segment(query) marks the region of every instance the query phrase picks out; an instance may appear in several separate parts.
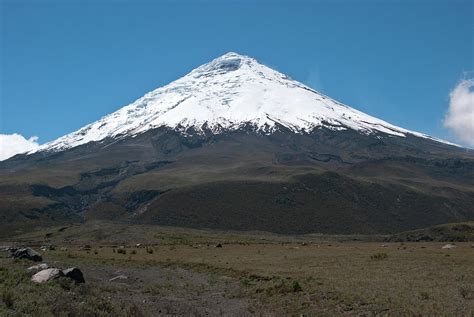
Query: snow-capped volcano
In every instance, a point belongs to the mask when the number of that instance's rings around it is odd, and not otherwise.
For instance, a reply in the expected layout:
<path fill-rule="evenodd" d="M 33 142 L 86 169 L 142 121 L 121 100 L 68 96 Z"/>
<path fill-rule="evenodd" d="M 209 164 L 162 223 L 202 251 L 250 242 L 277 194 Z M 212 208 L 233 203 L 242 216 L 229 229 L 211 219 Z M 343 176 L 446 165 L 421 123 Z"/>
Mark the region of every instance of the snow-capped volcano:
<path fill-rule="evenodd" d="M 183 131 L 190 127 L 197 131 L 202 131 L 203 127 L 215 133 L 238 129 L 244 126 L 252 125 L 258 130 L 271 133 L 277 124 L 284 126 L 297 133 L 308 132 L 319 127 L 326 127 L 335 130 L 353 129 L 365 134 L 370 134 L 379 132 L 400 137 L 412 134 L 420 137 L 434 139 L 426 135 L 406 130 L 361 112 L 334 100 L 298 82 L 279 72 L 262 65 L 253 58 L 230 52 L 195 69 L 183 77 L 163 87 L 153 90 L 131 104 L 84 127 L 77 131 L 45 144 L 35 151 L 60 151 L 90 142 L 126 136 L 135 136 L 151 129 L 165 126 Z"/>
<path fill-rule="evenodd" d="M 133 103 L 75 132 L 44 145 L 34 155 L 18 155 L 0 163 L 0 217 L 19 226 L 79 222 L 86 220 L 108 220 L 157 225 L 228 230 L 263 231 L 290 234 L 321 233 L 365 234 L 372 233 L 383 234 L 420 228 L 438 224 L 471 221 L 474 217 L 474 152 L 440 143 L 425 135 L 400 128 L 344 105 L 246 56 L 229 53 L 195 69 L 180 79 L 147 94 Z"/>

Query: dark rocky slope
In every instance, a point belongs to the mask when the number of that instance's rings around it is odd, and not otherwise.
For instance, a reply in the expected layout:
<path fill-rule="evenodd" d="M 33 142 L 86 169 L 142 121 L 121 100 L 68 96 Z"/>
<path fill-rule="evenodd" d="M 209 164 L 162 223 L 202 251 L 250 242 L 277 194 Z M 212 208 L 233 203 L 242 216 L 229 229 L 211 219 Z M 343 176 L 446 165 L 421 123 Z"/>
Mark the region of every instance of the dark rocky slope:
<path fill-rule="evenodd" d="M 283 233 L 391 233 L 444 223 L 474 220 L 474 155 L 472 151 L 413 136 L 403 138 L 381 134 L 363 135 L 351 130 L 335 131 L 323 128 L 304 134 L 297 134 L 282 127 L 271 135 L 256 132 L 248 127 L 228 134 L 197 133 L 189 130 L 187 136 L 166 128 L 155 129 L 133 138 L 126 138 L 86 144 L 63 152 L 17 156 L 0 164 L 0 221 L 2 229 L 95 219 L 106 219 L 176 226 L 248 230 L 262 230 Z"/>

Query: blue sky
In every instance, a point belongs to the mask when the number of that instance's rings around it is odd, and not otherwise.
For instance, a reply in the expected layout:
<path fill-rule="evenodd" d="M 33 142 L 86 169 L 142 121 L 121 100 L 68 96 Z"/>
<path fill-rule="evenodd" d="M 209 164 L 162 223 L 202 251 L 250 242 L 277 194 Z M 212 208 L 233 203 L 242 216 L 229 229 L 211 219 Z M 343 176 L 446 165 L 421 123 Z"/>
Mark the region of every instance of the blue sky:
<path fill-rule="evenodd" d="M 98 0 L 94 1 L 0 0 L 1 21 L 0 38 L 0 134 L 19 133 L 26 137 L 35 136 L 43 143 L 75 130 L 133 101 L 149 91 L 180 77 L 201 64 L 229 51 L 248 55 L 348 105 L 397 125 L 457 142 L 455 135 L 442 125 L 448 108 L 450 92 L 468 72 L 473 71 L 474 1 L 356 1 L 142 1 Z"/>

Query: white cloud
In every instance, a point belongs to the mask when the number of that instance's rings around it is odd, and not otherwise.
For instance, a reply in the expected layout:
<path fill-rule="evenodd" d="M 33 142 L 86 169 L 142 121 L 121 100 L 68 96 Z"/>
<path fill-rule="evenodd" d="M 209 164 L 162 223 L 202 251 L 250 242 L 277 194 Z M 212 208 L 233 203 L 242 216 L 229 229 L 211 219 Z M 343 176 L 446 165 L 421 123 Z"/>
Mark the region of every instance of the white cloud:
<path fill-rule="evenodd" d="M 37 143 L 38 137 L 34 136 L 28 139 L 24 138 L 21 134 L 14 133 L 9 135 L 5 134 L 0 134 L 0 161 L 5 160 L 17 154 L 23 153 L 34 149 L 40 145 Z"/>
<path fill-rule="evenodd" d="M 460 140 L 471 146 L 474 146 L 474 79 L 466 79 L 468 80 L 463 80 L 454 88 L 450 94 L 450 105 L 444 121 L 445 127 L 451 129 Z"/>

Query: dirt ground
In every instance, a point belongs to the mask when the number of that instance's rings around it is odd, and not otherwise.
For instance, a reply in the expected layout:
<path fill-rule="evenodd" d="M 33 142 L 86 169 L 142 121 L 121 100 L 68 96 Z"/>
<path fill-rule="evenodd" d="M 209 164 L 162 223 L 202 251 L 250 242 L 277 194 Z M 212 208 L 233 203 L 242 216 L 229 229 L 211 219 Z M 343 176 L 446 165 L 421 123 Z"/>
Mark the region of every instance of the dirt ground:
<path fill-rule="evenodd" d="M 241 298 L 230 298 L 226 296 L 230 293 L 237 293 L 240 285 L 231 279 L 224 276 L 217 278 L 201 273 L 179 268 L 141 267 L 127 267 L 119 268 L 115 266 L 92 266 L 83 268 L 84 273 L 88 278 L 88 282 L 94 285 L 98 285 L 103 295 L 112 302 L 119 301 L 129 302 L 139 306 L 142 313 L 150 316 L 155 314 L 172 315 L 220 315 L 224 313 L 237 316 L 250 316 L 248 300 Z"/>

